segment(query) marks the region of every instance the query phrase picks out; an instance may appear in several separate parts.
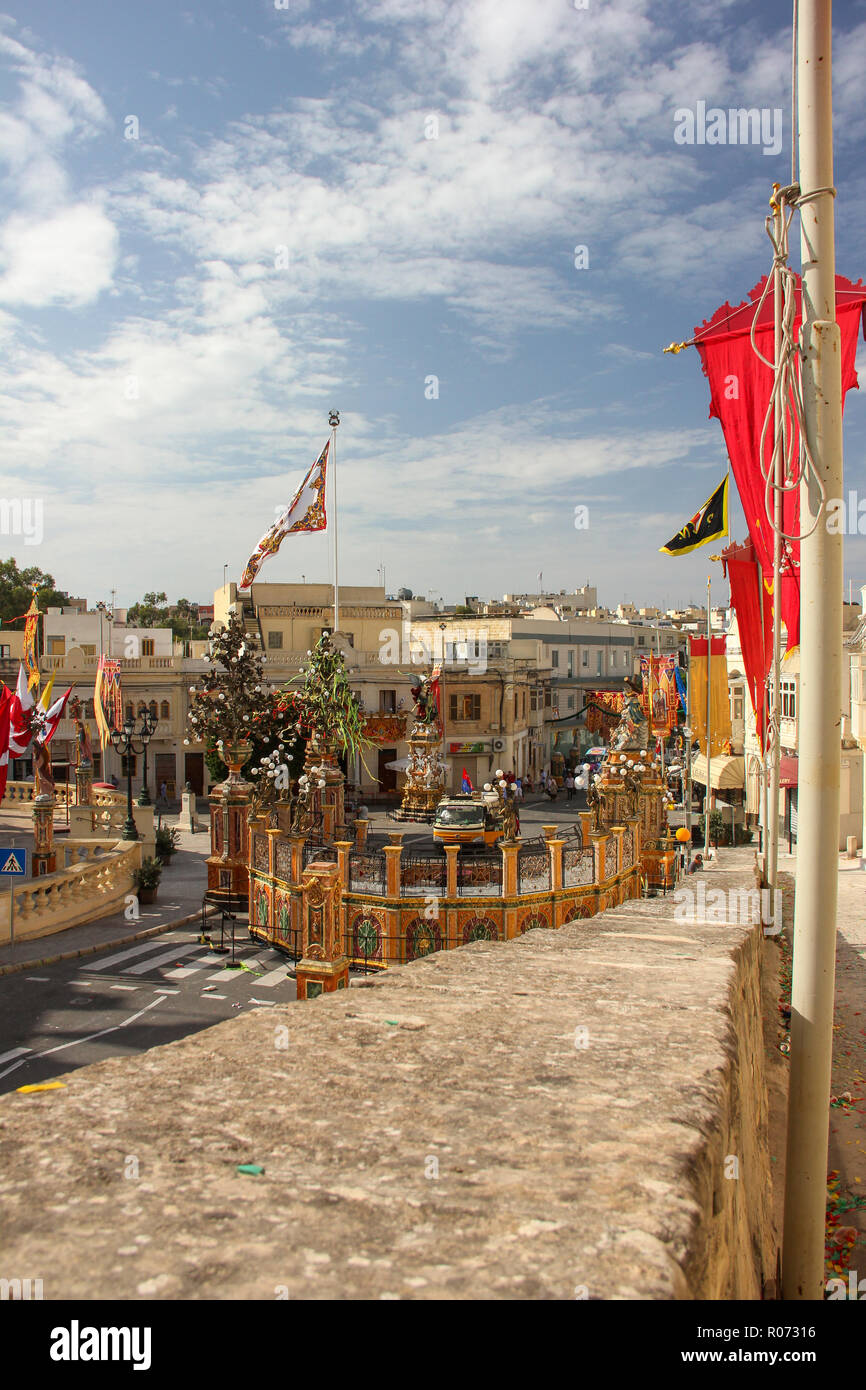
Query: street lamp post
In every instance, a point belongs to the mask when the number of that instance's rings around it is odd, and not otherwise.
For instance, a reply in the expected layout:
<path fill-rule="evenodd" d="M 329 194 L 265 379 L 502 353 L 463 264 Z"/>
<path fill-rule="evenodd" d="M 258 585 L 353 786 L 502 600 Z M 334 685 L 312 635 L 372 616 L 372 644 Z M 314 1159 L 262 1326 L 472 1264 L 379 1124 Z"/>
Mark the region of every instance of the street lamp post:
<path fill-rule="evenodd" d="M 138 806 L 146 806 L 151 804 L 148 782 L 147 742 L 145 741 L 143 751 L 144 762 L 143 769 L 143 782 L 137 802 Z M 156 731 L 158 721 L 151 711 L 144 709 L 142 713 L 142 733 L 147 732 L 148 740 L 153 737 Z"/>
<path fill-rule="evenodd" d="M 121 756 L 126 758 L 127 768 L 127 818 L 122 830 L 121 839 L 135 841 L 140 838 L 136 827 L 133 813 L 131 756 L 144 751 L 152 735 L 149 721 L 142 717 L 142 728 L 136 732 L 134 718 L 129 714 L 121 729 L 111 729 L 111 744 Z M 137 737 L 140 747 L 135 746 Z"/>

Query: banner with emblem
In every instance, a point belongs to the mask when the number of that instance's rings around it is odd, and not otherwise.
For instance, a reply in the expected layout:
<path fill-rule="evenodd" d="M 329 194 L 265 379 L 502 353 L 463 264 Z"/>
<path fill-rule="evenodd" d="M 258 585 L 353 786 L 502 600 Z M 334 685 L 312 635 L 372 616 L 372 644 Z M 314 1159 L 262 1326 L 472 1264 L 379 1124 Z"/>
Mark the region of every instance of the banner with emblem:
<path fill-rule="evenodd" d="M 238 586 L 239 591 L 248 591 L 264 562 L 271 556 L 277 553 L 284 539 L 291 534 L 327 530 L 325 499 L 327 459 L 330 443 L 329 439 L 316 461 L 310 469 L 292 501 L 281 513 L 262 538 L 248 561 Z"/>

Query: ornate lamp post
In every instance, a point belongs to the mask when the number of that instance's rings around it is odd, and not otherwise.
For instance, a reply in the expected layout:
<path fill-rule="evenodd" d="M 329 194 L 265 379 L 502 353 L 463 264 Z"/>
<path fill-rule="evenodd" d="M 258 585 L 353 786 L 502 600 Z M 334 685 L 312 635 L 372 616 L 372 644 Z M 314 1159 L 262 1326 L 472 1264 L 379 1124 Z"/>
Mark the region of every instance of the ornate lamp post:
<path fill-rule="evenodd" d="M 119 754 L 126 759 L 127 769 L 127 818 L 122 830 L 121 839 L 134 841 L 140 838 L 134 821 L 132 793 L 132 773 L 131 756 L 143 752 L 150 740 L 152 733 L 149 723 L 143 715 L 141 729 L 136 732 L 134 719 L 131 715 L 126 718 L 121 729 L 112 729 L 110 737 L 112 745 Z M 136 737 L 141 746 L 136 746 Z"/>
<path fill-rule="evenodd" d="M 143 782 L 137 802 L 138 806 L 146 806 L 152 804 L 148 786 L 148 776 L 147 743 L 155 734 L 158 722 L 157 718 L 146 708 L 141 714 L 142 722 L 142 733 L 147 732 L 147 739 L 144 743 L 143 754 L 144 759 L 143 772 Z"/>

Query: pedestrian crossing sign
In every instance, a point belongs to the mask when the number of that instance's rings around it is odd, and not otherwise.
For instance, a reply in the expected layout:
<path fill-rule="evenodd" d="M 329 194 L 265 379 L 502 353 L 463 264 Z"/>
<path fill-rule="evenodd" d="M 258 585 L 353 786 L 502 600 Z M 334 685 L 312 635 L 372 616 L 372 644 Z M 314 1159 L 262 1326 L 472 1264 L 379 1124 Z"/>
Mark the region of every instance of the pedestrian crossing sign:
<path fill-rule="evenodd" d="M 0 874 L 7 874 L 26 875 L 26 849 L 19 849 L 7 847 L 0 847 Z"/>

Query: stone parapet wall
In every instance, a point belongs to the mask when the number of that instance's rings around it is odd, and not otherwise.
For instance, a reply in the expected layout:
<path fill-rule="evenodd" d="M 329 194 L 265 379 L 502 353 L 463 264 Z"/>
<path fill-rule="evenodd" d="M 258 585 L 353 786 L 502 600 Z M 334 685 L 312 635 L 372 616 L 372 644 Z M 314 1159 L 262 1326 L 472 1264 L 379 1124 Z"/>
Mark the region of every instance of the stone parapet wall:
<path fill-rule="evenodd" d="M 10 942 L 13 925 L 15 941 L 51 935 L 82 923 L 92 921 L 113 913 L 124 906 L 127 896 L 133 892 L 133 870 L 141 865 L 142 842 L 118 842 L 113 836 L 110 840 L 86 837 L 57 843 L 57 855 L 66 862 L 56 872 L 40 876 L 18 885 L 13 882 L 9 890 L 0 896 L 0 945 Z M 14 924 L 11 919 L 12 898 L 14 894 Z"/>
<path fill-rule="evenodd" d="M 0 1196 L 4 1209 L 4 1263 L 44 1281 L 44 1298 L 345 1299 L 757 1299 L 774 1278 L 776 1258 L 761 1015 L 762 988 L 770 981 L 776 950 L 757 926 L 681 923 L 670 898 L 633 901 L 588 921 L 432 955 L 311 1002 L 264 1008 L 135 1057 L 112 1059 L 66 1075 L 62 1091 L 0 1098 Z M 741 873 L 707 873 L 707 887 L 753 886 L 743 856 Z M 255 1180 L 238 1174 L 239 1163 L 265 1169 Z M 129 1155 L 137 1158 L 138 1179 L 127 1178 Z"/>

